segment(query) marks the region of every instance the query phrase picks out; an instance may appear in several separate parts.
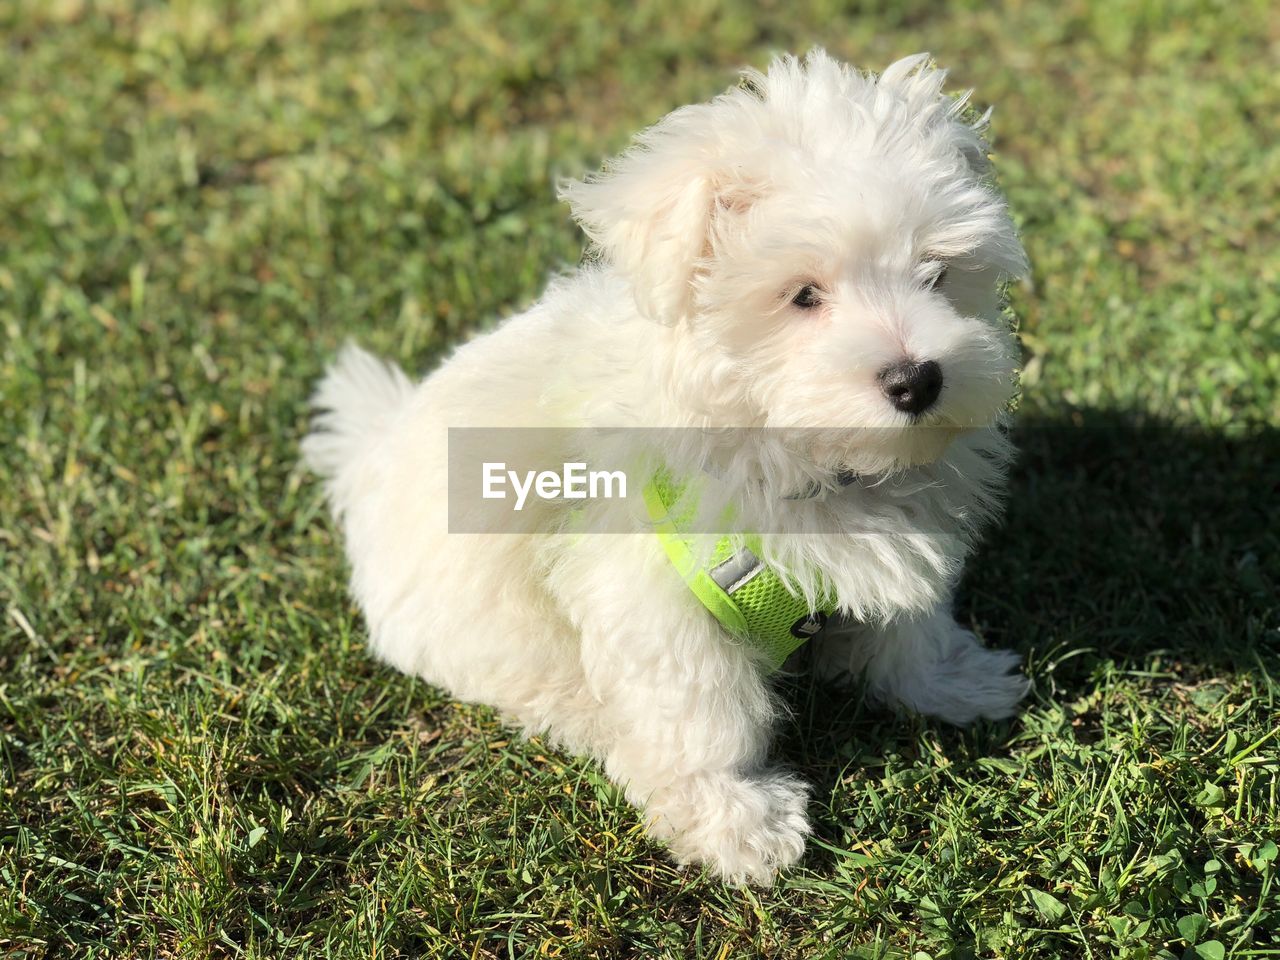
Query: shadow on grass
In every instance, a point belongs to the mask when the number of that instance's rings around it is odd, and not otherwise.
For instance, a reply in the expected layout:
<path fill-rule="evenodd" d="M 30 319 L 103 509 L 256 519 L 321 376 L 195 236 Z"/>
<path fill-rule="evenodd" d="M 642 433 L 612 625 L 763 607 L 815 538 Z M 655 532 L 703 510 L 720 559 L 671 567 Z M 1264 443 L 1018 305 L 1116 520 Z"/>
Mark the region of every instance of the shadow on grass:
<path fill-rule="evenodd" d="M 1177 427 L 1149 418 L 1092 412 L 1023 422 L 1016 433 L 1021 456 L 1013 474 L 1006 522 L 990 536 L 972 562 L 956 609 L 959 619 L 975 623 L 989 643 L 1031 654 L 1063 644 L 1090 649 L 1075 668 L 1056 671 L 1058 682 L 1071 686 L 1090 671 L 1090 660 L 1113 659 L 1127 665 L 1141 663 L 1160 650 L 1209 672 L 1257 669 L 1266 628 L 1274 626 L 1280 606 L 1280 529 L 1275 522 L 1280 496 L 1280 431 L 1268 427 L 1228 434 Z"/>
<path fill-rule="evenodd" d="M 969 565 L 956 602 L 956 619 L 978 631 L 988 646 L 1014 648 L 1026 658 L 1041 700 L 1069 703 L 1088 689 L 1101 667 L 1144 670 L 1159 660 L 1187 682 L 1228 673 L 1280 676 L 1280 647 L 1276 639 L 1280 601 L 1280 430 L 1264 427 L 1225 433 L 1177 427 L 1155 419 L 1095 411 L 1071 413 L 1059 419 L 1023 418 L 1015 435 L 1021 455 L 1013 470 L 1004 523 L 989 533 Z M 837 690 L 815 686 L 802 675 L 788 692 L 797 715 L 782 744 L 783 759 L 812 781 L 820 797 L 861 764 L 875 770 L 895 755 L 909 762 L 920 748 L 920 719 L 890 717 Z M 1018 733 L 1017 721 L 959 731 L 934 722 L 941 744 L 963 764 L 1004 755 Z M 839 845 L 835 823 L 826 838 Z M 821 871 L 821 852 L 809 862 Z"/>

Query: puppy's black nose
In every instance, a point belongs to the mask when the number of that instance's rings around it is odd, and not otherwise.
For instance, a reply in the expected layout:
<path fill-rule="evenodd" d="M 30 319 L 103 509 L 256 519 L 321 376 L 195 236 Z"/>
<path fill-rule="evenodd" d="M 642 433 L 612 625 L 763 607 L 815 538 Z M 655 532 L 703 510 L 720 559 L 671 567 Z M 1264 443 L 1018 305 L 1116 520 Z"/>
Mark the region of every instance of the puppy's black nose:
<path fill-rule="evenodd" d="M 919 415 L 932 406 L 940 394 L 943 384 L 943 375 L 938 363 L 931 360 L 921 362 L 908 360 L 887 366 L 878 376 L 883 392 L 897 410 L 913 415 Z"/>

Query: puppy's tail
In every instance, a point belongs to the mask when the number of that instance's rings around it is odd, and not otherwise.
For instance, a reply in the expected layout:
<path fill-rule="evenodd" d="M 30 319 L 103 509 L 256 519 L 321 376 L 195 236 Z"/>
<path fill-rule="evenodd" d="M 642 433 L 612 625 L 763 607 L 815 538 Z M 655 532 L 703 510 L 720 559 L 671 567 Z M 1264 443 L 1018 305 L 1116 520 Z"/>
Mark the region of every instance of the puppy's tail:
<path fill-rule="evenodd" d="M 368 444 L 406 403 L 414 387 L 398 366 L 380 359 L 349 342 L 342 349 L 312 397 L 312 407 L 317 413 L 312 432 L 302 442 L 303 458 L 308 467 L 324 478 L 332 480 L 347 466 L 356 461 Z"/>

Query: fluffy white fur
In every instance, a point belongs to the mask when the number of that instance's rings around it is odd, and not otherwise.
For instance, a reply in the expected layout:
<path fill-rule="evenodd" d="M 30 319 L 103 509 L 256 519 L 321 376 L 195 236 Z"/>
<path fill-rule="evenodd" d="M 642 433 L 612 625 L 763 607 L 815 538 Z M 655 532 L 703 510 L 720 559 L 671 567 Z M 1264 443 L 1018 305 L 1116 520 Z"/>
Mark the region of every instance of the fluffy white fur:
<path fill-rule="evenodd" d="M 460 697 L 493 705 L 522 727 L 600 760 L 681 862 L 698 862 L 730 880 L 766 882 L 804 851 L 806 785 L 767 764 L 770 728 L 779 710 L 756 652 L 726 634 L 683 583 L 653 536 L 556 536 L 560 514 L 545 504 L 527 509 L 525 535 L 447 533 L 446 430 L 449 426 L 688 427 L 653 457 L 686 474 L 713 467 L 749 529 L 796 531 L 765 537 L 765 557 L 812 594 L 829 582 L 844 614 L 820 639 L 816 661 L 827 674 L 862 674 L 878 699 L 956 723 L 1009 716 L 1026 688 L 1012 653 L 988 651 L 948 614 L 951 592 L 979 525 L 996 509 L 1008 451 L 999 427 L 1015 381 L 1015 340 L 1001 316 L 999 284 L 1025 271 L 1024 256 L 1002 199 L 991 186 L 982 127 L 962 118 L 964 100 L 942 95 L 944 74 L 921 55 L 898 61 L 876 78 L 814 52 L 802 61 L 786 56 L 709 103 L 679 109 L 639 136 L 634 147 L 592 178 L 567 184 L 562 193 L 599 251 L 598 262 L 552 284 L 538 304 L 464 346 L 420 384 L 352 347 L 344 351 L 315 396 L 321 413 L 304 455 L 321 475 L 346 538 L 354 588 L 377 656 Z M 889 404 L 877 375 L 901 359 L 936 360 L 946 379 L 937 405 L 916 420 Z M 805 310 L 791 300 L 807 284 L 821 291 L 821 304 Z M 862 478 L 845 487 L 832 480 L 841 469 Z M 815 482 L 822 496 L 786 499 Z M 546 451 L 549 462 L 571 459 L 569 451 Z M 585 510 L 629 509 L 603 500 Z M 776 428 L 746 434 L 712 427 Z"/>

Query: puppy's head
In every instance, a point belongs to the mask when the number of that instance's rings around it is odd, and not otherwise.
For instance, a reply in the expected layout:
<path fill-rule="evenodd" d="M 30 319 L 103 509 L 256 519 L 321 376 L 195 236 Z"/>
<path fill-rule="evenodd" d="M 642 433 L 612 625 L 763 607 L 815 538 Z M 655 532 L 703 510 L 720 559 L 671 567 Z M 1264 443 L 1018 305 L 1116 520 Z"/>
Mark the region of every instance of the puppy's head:
<path fill-rule="evenodd" d="M 1016 343 L 1001 314 L 1001 281 L 1025 273 L 1025 257 L 1002 198 L 991 184 L 981 121 L 963 119 L 965 100 L 942 95 L 944 76 L 923 54 L 896 62 L 878 77 L 861 74 L 814 50 L 804 61 L 780 57 L 765 74 L 748 72 L 739 87 L 706 104 L 681 108 L 639 136 L 634 147 L 592 178 L 562 188 L 576 216 L 605 258 L 631 282 L 641 312 L 674 328 L 684 346 L 677 353 L 676 386 L 699 399 L 713 418 L 732 424 L 806 429 L 812 458 L 868 473 L 936 460 L 958 432 L 993 422 L 1015 389 Z"/>

